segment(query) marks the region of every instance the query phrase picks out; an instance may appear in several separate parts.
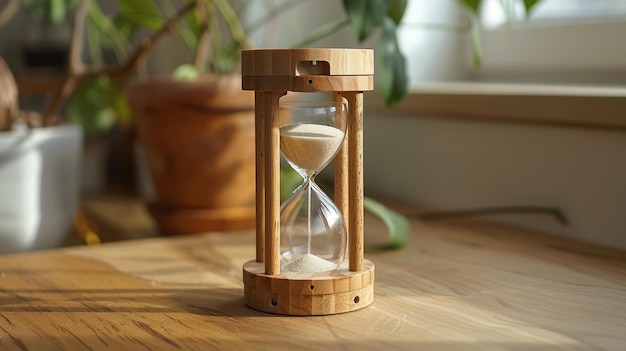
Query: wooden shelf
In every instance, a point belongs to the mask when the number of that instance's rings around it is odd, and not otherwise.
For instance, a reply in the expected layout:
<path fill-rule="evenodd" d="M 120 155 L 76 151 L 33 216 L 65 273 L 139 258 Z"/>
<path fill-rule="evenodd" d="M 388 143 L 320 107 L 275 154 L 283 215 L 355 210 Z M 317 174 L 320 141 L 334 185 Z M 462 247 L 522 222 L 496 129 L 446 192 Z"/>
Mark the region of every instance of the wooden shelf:
<path fill-rule="evenodd" d="M 384 106 L 379 97 L 371 94 L 364 101 L 371 101 L 366 106 L 366 113 L 392 113 L 400 115 L 486 120 L 500 122 L 549 125 L 620 130 L 626 130 L 626 88 L 614 86 L 568 86 L 525 84 L 480 83 L 465 82 L 433 82 L 420 85 L 414 88 L 402 102 L 390 109 Z"/>

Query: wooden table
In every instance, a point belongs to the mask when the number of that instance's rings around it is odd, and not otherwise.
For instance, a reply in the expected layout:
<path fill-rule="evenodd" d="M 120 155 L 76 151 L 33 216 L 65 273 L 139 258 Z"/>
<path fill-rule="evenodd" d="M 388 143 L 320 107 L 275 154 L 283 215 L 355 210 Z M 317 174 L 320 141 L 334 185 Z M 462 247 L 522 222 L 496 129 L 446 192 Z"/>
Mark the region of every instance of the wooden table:
<path fill-rule="evenodd" d="M 223 233 L 173 238 L 150 238 L 13 255 L 0 256 L 0 350 L 323 350 L 335 349 L 376 350 L 484 350 L 488 349 L 551 350 L 626 349 L 626 253 L 489 223 L 457 220 L 431 223 L 413 221 L 410 241 L 405 248 L 393 251 L 366 250 L 366 257 L 376 263 L 375 302 L 361 311 L 322 317 L 287 317 L 261 313 L 243 305 L 241 264 L 255 256 L 253 232 Z M 385 230 L 380 224 L 369 219 L 366 223 L 366 239 Z"/>

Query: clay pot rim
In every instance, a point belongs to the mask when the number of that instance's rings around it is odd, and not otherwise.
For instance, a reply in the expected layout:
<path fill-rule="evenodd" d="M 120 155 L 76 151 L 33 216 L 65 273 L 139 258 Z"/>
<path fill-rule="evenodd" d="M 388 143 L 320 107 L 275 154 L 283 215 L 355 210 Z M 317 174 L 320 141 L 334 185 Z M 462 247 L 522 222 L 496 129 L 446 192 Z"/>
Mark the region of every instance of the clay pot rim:
<path fill-rule="evenodd" d="M 199 86 L 214 85 L 220 88 L 236 88 L 241 91 L 241 75 L 237 74 L 226 74 L 222 75 L 212 74 L 207 74 L 195 79 L 179 79 L 169 76 L 157 76 L 146 78 L 130 80 L 126 85 L 127 89 L 145 88 L 147 86 L 153 87 L 160 85 L 183 87 L 192 87 Z"/>
<path fill-rule="evenodd" d="M 130 101 L 144 101 L 160 100 L 164 102 L 174 99 L 191 102 L 195 104 L 211 105 L 218 108 L 254 109 L 254 92 L 242 90 L 241 83 L 241 75 L 231 74 L 229 75 L 206 75 L 194 80 L 180 80 L 165 76 L 152 77 L 147 79 L 131 81 L 126 84 L 125 91 L 126 95 Z"/>

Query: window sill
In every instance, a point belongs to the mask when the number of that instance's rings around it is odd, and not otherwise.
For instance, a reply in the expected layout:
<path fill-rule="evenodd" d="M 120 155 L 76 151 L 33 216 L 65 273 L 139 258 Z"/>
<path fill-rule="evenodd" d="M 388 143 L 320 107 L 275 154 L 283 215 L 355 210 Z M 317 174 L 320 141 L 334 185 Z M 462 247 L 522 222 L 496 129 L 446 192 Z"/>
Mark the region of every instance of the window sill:
<path fill-rule="evenodd" d="M 389 110 L 377 94 L 368 94 L 365 100 L 367 112 L 386 113 L 390 111 L 400 115 L 411 115 L 484 120 L 504 122 L 609 129 L 616 129 L 626 131 L 626 88 L 606 86 L 570 86 L 461 82 L 434 82 L 422 84 L 413 88 L 403 101 Z"/>

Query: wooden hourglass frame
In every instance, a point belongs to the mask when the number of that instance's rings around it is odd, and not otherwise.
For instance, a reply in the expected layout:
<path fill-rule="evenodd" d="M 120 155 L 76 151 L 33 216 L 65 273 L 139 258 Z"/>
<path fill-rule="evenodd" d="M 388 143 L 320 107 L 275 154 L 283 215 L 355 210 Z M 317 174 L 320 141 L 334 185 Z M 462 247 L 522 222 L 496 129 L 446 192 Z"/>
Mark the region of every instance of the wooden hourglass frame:
<path fill-rule="evenodd" d="M 373 50 L 361 49 L 271 49 L 267 50 L 242 50 L 242 89 L 255 91 L 256 132 L 256 258 L 243 265 L 244 303 L 255 309 L 267 312 L 290 315 L 327 315 L 357 310 L 372 304 L 374 296 L 374 264 L 363 257 L 363 91 L 373 90 L 373 77 L 374 67 Z M 335 159 L 335 188 L 334 201 L 344 216 L 348 233 L 348 267 L 321 273 L 306 273 L 299 277 L 281 275 L 280 258 L 280 158 L 279 99 L 288 92 L 333 92 L 336 99 L 347 101 L 348 113 L 346 137 Z"/>

